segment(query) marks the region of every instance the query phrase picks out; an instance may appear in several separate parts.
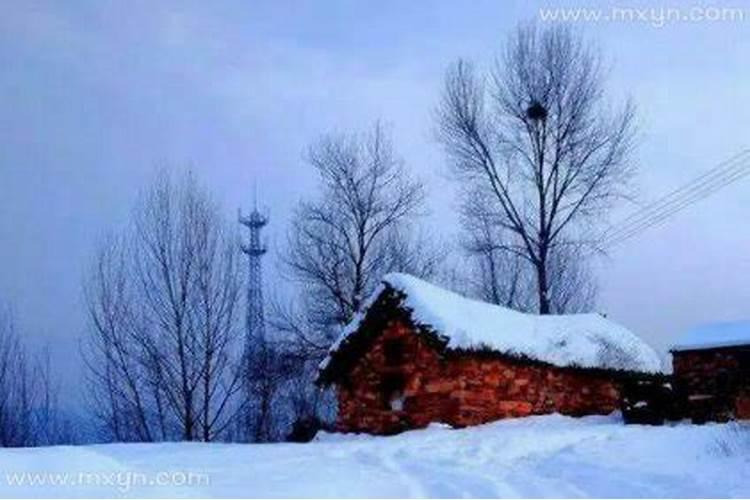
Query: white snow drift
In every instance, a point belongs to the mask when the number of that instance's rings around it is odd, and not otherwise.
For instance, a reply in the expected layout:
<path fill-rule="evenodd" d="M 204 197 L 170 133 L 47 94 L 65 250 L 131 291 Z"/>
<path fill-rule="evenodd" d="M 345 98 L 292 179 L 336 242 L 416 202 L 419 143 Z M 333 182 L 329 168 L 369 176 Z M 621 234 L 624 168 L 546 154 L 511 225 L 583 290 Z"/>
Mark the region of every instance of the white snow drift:
<path fill-rule="evenodd" d="M 387 275 L 367 304 L 371 305 L 387 285 L 405 294 L 404 306 L 412 310 L 412 319 L 419 324 L 430 326 L 438 333 L 448 338 L 448 349 L 472 349 L 487 348 L 507 354 L 527 357 L 557 366 L 613 369 L 655 373 L 661 371 L 661 360 L 655 351 L 637 336 L 624 327 L 605 318 L 599 314 L 573 314 L 544 316 L 523 313 L 495 305 L 473 300 L 443 289 L 412 276 L 397 273 Z M 328 356 L 321 364 L 322 369 L 330 362 L 330 357 L 359 326 L 367 311 L 363 312 L 344 329 Z"/>
<path fill-rule="evenodd" d="M 587 417 L 579 419 L 552 415 L 505 421 L 459 430 L 436 426 L 391 437 L 323 435 L 319 441 L 307 444 L 201 444 L 197 443 L 127 444 L 27 449 L 0 449 L 0 496 L 5 497 L 308 497 L 674 497 L 750 497 L 750 441 L 727 425 L 625 426 L 618 417 Z M 10 483 L 9 479 L 37 477 L 37 485 Z M 174 480 L 159 484 L 160 477 Z M 189 476 L 199 480 L 187 485 Z"/>

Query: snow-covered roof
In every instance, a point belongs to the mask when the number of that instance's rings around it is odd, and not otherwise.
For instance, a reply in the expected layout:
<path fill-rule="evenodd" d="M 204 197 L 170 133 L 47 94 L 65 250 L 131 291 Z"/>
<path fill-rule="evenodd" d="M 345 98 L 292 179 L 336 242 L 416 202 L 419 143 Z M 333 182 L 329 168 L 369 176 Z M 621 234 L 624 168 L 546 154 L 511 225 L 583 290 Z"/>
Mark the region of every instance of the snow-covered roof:
<path fill-rule="evenodd" d="M 679 340 L 672 348 L 673 351 L 698 350 L 738 346 L 750 346 L 750 321 L 741 321 L 725 322 L 702 325 L 690 330 L 683 336 Z"/>
<path fill-rule="evenodd" d="M 387 286 L 404 293 L 402 306 L 411 311 L 411 318 L 416 324 L 428 327 L 446 339 L 448 349 L 465 350 L 487 349 L 508 355 L 528 358 L 562 367 L 596 368 L 654 373 L 661 372 L 661 360 L 653 349 L 626 328 L 605 318 L 599 314 L 536 315 L 523 313 L 495 305 L 473 300 L 405 274 L 389 274 L 383 278 L 383 284 L 376 290 L 362 313 L 346 326 L 319 367 L 325 370 L 338 350 L 345 344 L 349 336 L 356 332 L 369 307 Z"/>

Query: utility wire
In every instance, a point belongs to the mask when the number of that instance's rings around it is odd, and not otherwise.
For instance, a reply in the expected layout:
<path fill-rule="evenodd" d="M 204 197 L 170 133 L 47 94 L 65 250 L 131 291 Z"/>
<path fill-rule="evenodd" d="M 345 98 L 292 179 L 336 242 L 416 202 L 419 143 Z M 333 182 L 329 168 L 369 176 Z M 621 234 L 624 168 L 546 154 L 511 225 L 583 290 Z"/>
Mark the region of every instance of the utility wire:
<path fill-rule="evenodd" d="M 704 173 L 680 187 L 672 191 L 661 198 L 652 202 L 624 219 L 621 223 L 625 223 L 632 219 L 640 217 L 642 213 L 654 209 L 672 197 L 678 195 L 682 192 L 691 188 L 691 186 L 708 178 L 723 174 L 725 170 L 730 170 L 740 161 L 750 154 L 750 149 L 746 149 L 728 159 L 723 161 L 708 171 Z"/>
<path fill-rule="evenodd" d="M 705 185 L 732 175 L 735 170 L 742 169 L 744 165 L 743 161 L 749 152 L 744 152 L 734 156 L 729 160 L 723 162 L 716 167 L 694 179 L 664 196 L 654 201 L 620 221 L 620 227 L 610 230 L 605 236 L 608 238 L 613 236 L 616 232 L 621 231 L 627 226 L 631 226 L 636 224 L 649 217 L 654 213 L 663 209 L 685 197 L 689 197 L 694 191 L 699 190 Z"/>
<path fill-rule="evenodd" d="M 663 214 L 670 214 L 690 204 L 743 177 L 748 173 L 748 160 L 733 166 L 732 170 L 725 172 L 720 176 L 714 177 L 703 182 L 696 184 L 679 196 L 666 200 L 666 203 L 661 203 L 659 207 L 645 212 L 639 212 L 640 217 L 634 219 L 628 224 L 623 224 L 606 234 L 602 240 L 614 240 L 625 234 L 637 229 L 642 226 L 647 225 L 655 218 L 660 219 Z"/>
<path fill-rule="evenodd" d="M 620 232 L 617 236 L 612 238 L 605 243 L 609 246 L 613 246 L 663 222 L 674 214 L 691 205 L 707 197 L 717 191 L 749 175 L 750 173 L 750 161 L 745 171 L 739 172 L 721 184 L 716 184 L 696 194 L 698 195 L 684 200 L 679 204 L 674 206 L 671 210 L 660 212 L 650 219 L 643 222 L 640 226 L 636 226 L 625 232 Z"/>
<path fill-rule="evenodd" d="M 692 191 L 690 196 L 674 200 L 670 205 L 666 206 L 661 210 L 650 214 L 636 223 L 620 229 L 608 237 L 605 241 L 607 245 L 615 244 L 658 224 L 683 209 L 707 197 L 717 191 L 747 176 L 750 172 L 750 163 L 743 164 L 743 169 L 733 172 L 731 176 L 719 179 L 710 184 L 700 186 L 698 190 Z"/>
<path fill-rule="evenodd" d="M 600 240 L 600 246 L 613 246 L 662 222 L 676 213 L 750 174 L 750 150 L 745 150 L 720 164 L 689 182 L 627 217 L 615 227 L 604 234 Z"/>

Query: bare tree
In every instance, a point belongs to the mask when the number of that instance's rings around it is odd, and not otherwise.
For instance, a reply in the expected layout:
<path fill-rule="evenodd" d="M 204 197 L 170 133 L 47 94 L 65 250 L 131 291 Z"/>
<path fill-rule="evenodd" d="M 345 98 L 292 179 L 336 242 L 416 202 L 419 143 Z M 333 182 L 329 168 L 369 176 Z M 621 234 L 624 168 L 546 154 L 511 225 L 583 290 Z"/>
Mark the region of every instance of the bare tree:
<path fill-rule="evenodd" d="M 555 256 L 575 255 L 579 259 L 592 245 L 591 231 L 605 216 L 613 202 L 623 196 L 632 172 L 628 159 L 633 137 L 634 108 L 629 102 L 619 111 L 609 112 L 604 102 L 602 63 L 597 51 L 566 27 L 539 28 L 533 25 L 519 28 L 510 39 L 505 51 L 488 77 L 480 76 L 467 61 L 457 61 L 447 72 L 443 96 L 437 110 L 437 133 L 463 186 L 465 199 L 473 198 L 484 202 L 480 208 L 487 220 L 504 231 L 501 249 L 525 260 L 533 271 L 538 312 L 544 314 L 553 313 L 551 290 L 558 288 L 559 273 L 551 273 L 551 262 Z"/>
<path fill-rule="evenodd" d="M 38 392 L 37 401 L 34 412 L 35 445 L 44 446 L 66 444 L 75 444 L 80 440 L 81 432 L 76 430 L 74 423 L 63 410 L 60 404 L 60 393 L 61 385 L 53 370 L 49 349 L 45 348 L 37 358 L 35 365 L 35 375 Z"/>
<path fill-rule="evenodd" d="M 285 350 L 282 342 L 265 338 L 255 338 L 253 344 L 246 352 L 246 359 L 245 390 L 247 398 L 241 432 L 243 441 L 266 442 L 277 440 L 281 434 L 277 408 L 281 389 L 286 382 L 293 377 L 291 359 Z"/>
<path fill-rule="evenodd" d="M 484 207 L 487 202 L 477 197 L 470 197 L 465 201 L 462 217 L 463 239 L 463 250 L 469 257 L 468 282 L 469 288 L 468 292 L 487 302 L 518 310 L 525 311 L 533 309 L 533 289 L 527 262 L 516 252 L 506 246 L 509 238 L 508 231 L 488 214 Z"/>
<path fill-rule="evenodd" d="M 586 260 L 586 256 L 581 245 L 575 244 L 566 245 L 562 244 L 556 246 L 550 256 L 548 263 L 549 281 L 550 285 L 549 290 L 551 313 L 555 314 L 589 312 L 593 310 L 598 289 Z"/>
<path fill-rule="evenodd" d="M 288 311 L 275 326 L 296 336 L 318 356 L 328 348 L 340 326 L 350 321 L 361 308 L 364 300 L 374 289 L 383 274 L 394 270 L 428 275 L 434 267 L 433 259 L 424 259 L 430 253 L 418 247 L 421 243 L 410 236 L 414 231 L 414 221 L 424 199 L 424 189 L 421 183 L 411 178 L 394 151 L 390 135 L 377 123 L 368 134 L 362 135 L 327 135 L 309 148 L 307 159 L 319 176 L 321 193 L 318 199 L 301 202 L 295 213 L 289 234 L 288 251 L 284 263 L 291 276 L 302 286 L 302 311 Z"/>
<path fill-rule="evenodd" d="M 9 306 L 0 305 L 0 447 L 14 447 L 72 443 L 74 438 L 70 423 L 62 415 L 58 402 L 59 387 L 52 382 L 51 364 L 47 355 L 42 356 L 30 355 L 28 349 L 22 342 L 14 316 Z"/>
<path fill-rule="evenodd" d="M 239 276 L 236 241 L 210 195 L 189 175 L 176 179 L 163 172 L 140 199 L 133 223 L 120 238 L 107 243 L 98 257 L 86 287 L 92 327 L 85 351 L 98 416 L 113 438 L 120 440 L 151 440 L 174 439 L 211 441 L 219 438 L 232 422 L 237 405 L 234 400 L 241 387 L 241 331 L 238 327 Z"/>
<path fill-rule="evenodd" d="M 147 352 L 142 343 L 147 325 L 136 300 L 137 289 L 132 270 L 133 257 L 128 239 L 111 237 L 103 244 L 97 256 L 84 288 L 91 325 L 83 350 L 84 359 L 87 366 L 88 396 L 97 418 L 104 428 L 104 438 L 119 441 L 150 441 L 164 439 L 172 435 L 167 430 L 163 412 L 153 411 L 162 401 L 159 383 L 151 377 L 146 367 Z"/>
<path fill-rule="evenodd" d="M 34 443 L 33 412 L 38 401 L 37 382 L 34 378 L 33 368 L 19 337 L 12 314 L 8 309 L 2 308 L 0 312 L 0 446 L 5 447 L 27 446 Z"/>
<path fill-rule="evenodd" d="M 320 192 L 317 198 L 301 202 L 295 212 L 288 236 L 287 251 L 283 259 L 283 271 L 300 286 L 295 300 L 271 302 L 270 326 L 280 339 L 294 339 L 279 345 L 287 376 L 279 388 L 280 403 L 294 433 L 306 434 L 309 428 L 331 418 L 332 398 L 312 383 L 320 360 L 338 334 L 341 326 L 349 322 L 362 308 L 366 299 L 375 289 L 383 275 L 389 272 L 405 272 L 425 277 L 435 273 L 441 260 L 425 234 L 415 224 L 424 199 L 424 186 L 411 176 L 394 151 L 390 135 L 378 122 L 366 134 L 326 134 L 308 149 L 307 160 L 316 171 L 320 182 Z"/>
<path fill-rule="evenodd" d="M 487 302 L 522 311 L 533 311 L 535 307 L 535 275 L 527 260 L 506 246 L 511 237 L 506 229 L 486 217 L 484 211 L 464 211 L 464 251 L 469 257 L 468 292 Z M 594 306 L 597 289 L 581 246 L 576 244 L 560 244 L 555 247 L 548 259 L 550 311 L 555 314 L 591 311 Z"/>

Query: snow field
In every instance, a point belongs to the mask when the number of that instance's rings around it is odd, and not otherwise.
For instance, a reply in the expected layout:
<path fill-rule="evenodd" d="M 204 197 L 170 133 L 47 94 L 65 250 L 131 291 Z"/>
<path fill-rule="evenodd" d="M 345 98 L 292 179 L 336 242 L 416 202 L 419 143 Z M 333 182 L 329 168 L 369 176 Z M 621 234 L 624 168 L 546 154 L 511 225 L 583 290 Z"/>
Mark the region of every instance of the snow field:
<path fill-rule="evenodd" d="M 181 497 L 390 497 L 750 497 L 750 446 L 721 446 L 722 440 L 738 435 L 726 425 L 624 426 L 618 416 L 574 418 L 552 415 L 497 422 L 478 427 L 455 430 L 440 425 L 391 437 L 323 434 L 316 442 L 305 444 L 205 444 L 193 443 L 125 444 L 9 450 L 0 450 L 0 495 L 4 497 L 141 497 L 158 496 Z M 143 475 L 150 478 L 163 471 L 193 471 L 209 478 L 207 483 L 188 485 L 132 485 L 127 488 L 111 484 L 91 485 L 8 485 L 8 474 L 25 472 L 75 474 L 81 471 Z"/>

